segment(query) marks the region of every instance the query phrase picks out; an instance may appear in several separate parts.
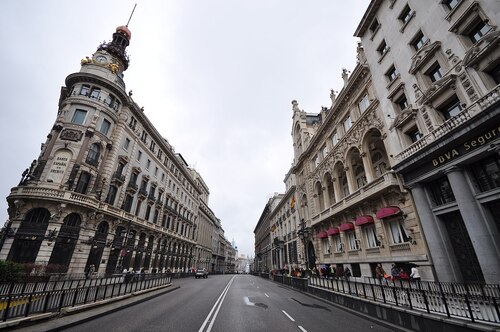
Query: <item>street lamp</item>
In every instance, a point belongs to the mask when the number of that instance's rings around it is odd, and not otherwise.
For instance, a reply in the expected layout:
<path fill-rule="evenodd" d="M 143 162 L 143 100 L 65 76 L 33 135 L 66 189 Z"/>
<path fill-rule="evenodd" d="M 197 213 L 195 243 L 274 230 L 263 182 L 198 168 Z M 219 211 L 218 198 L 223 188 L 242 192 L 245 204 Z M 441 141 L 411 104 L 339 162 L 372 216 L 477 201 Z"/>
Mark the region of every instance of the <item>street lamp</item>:
<path fill-rule="evenodd" d="M 303 244 L 306 265 L 306 269 L 310 268 L 309 267 L 308 257 L 307 252 L 306 243 L 310 235 L 310 228 L 306 226 L 304 219 L 301 219 L 301 221 L 299 224 L 299 229 L 297 233 Z"/>

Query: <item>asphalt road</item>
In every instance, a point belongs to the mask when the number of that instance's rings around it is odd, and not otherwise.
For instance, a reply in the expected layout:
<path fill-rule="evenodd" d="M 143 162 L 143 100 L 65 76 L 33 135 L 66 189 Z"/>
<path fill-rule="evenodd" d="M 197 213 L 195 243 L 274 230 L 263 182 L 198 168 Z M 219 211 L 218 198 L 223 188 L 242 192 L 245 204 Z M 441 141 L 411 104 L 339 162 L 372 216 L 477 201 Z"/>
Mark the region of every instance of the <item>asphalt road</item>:
<path fill-rule="evenodd" d="M 393 331 L 393 329 L 378 324 L 306 295 L 261 278 L 249 275 L 219 275 L 207 277 L 209 279 L 173 279 L 173 285 L 181 286 L 177 290 L 65 330 L 64 331 L 106 332 L 117 331 L 176 331 L 180 332 L 259 331 L 337 331 Z"/>

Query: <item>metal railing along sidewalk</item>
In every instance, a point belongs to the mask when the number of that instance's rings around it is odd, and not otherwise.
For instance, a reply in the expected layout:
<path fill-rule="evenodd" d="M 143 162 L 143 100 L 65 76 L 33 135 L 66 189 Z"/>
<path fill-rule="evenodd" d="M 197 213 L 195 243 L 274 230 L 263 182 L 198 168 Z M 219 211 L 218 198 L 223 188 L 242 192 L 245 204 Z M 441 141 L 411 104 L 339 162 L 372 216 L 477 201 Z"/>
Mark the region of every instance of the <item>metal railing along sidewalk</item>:
<path fill-rule="evenodd" d="M 423 311 L 434 314 L 445 315 L 449 318 L 459 318 L 469 320 L 473 322 L 484 322 L 500 324 L 500 313 L 499 309 L 500 293 L 499 285 L 464 284 L 417 281 L 398 281 L 394 282 L 376 281 L 367 283 L 336 278 L 322 278 L 314 276 L 309 279 L 308 287 L 314 287 L 321 288 L 336 292 L 367 299 L 376 302 L 405 307 L 411 310 Z"/>
<path fill-rule="evenodd" d="M 0 284 L 0 317 L 3 322 L 13 318 L 26 317 L 36 314 L 61 311 L 62 308 L 91 303 L 100 301 L 128 294 L 169 284 L 171 283 L 171 274 L 139 274 L 135 275 L 118 275 L 106 278 L 66 280 L 58 281 L 15 283 Z"/>

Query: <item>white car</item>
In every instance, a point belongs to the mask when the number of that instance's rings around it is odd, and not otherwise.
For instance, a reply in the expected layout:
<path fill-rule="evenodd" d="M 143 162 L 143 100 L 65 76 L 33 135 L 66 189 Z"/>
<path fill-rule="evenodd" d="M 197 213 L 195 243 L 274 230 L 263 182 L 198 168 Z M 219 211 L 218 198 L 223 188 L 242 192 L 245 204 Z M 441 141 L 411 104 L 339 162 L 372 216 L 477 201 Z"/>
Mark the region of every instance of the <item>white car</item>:
<path fill-rule="evenodd" d="M 208 276 L 208 271 L 204 268 L 198 268 L 195 273 L 195 278 L 207 278 Z"/>

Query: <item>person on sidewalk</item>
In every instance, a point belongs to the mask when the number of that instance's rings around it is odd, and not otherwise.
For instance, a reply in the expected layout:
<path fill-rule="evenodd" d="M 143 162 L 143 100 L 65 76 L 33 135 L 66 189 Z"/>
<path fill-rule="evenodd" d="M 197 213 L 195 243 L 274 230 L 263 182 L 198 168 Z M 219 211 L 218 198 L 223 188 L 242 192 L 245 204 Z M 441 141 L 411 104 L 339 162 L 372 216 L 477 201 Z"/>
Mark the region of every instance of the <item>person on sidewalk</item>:
<path fill-rule="evenodd" d="M 347 282 L 348 280 L 349 282 L 349 278 L 351 277 L 351 272 L 349 268 L 350 267 L 346 267 L 344 271 L 344 276 Z"/>
<path fill-rule="evenodd" d="M 411 280 L 416 281 L 420 281 L 421 279 L 419 272 L 417 268 L 417 265 L 415 265 L 411 268 L 411 272 L 410 276 Z"/>
<path fill-rule="evenodd" d="M 378 263 L 375 269 L 375 275 L 376 279 L 378 279 L 381 285 L 384 278 L 384 276 L 387 274 L 380 263 Z"/>
<path fill-rule="evenodd" d="M 396 267 L 396 264 L 392 264 L 391 272 L 391 276 L 393 281 L 397 280 L 399 277 L 399 268 Z"/>

